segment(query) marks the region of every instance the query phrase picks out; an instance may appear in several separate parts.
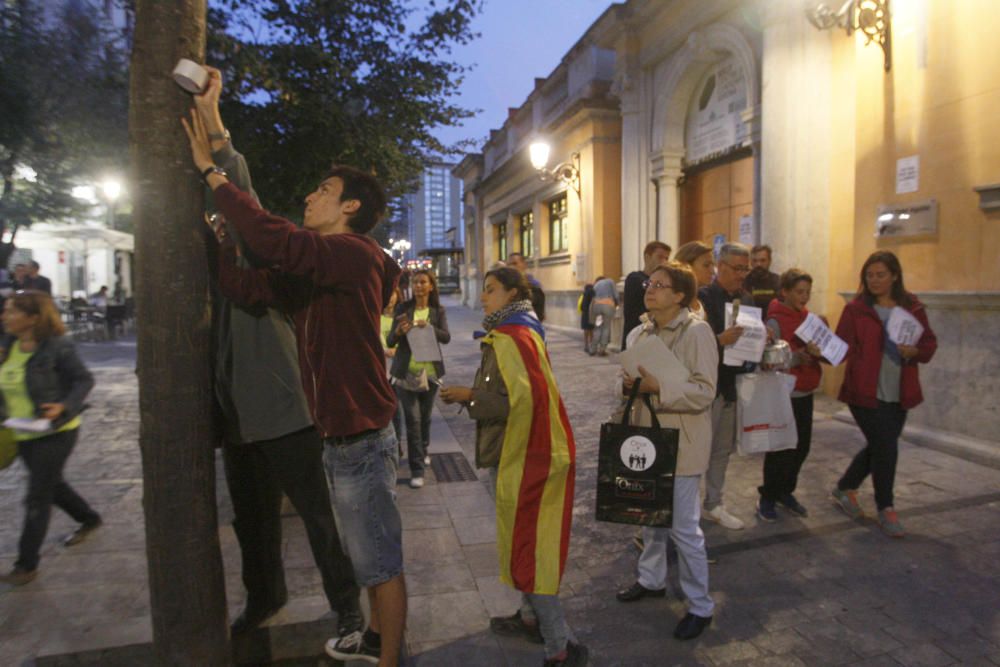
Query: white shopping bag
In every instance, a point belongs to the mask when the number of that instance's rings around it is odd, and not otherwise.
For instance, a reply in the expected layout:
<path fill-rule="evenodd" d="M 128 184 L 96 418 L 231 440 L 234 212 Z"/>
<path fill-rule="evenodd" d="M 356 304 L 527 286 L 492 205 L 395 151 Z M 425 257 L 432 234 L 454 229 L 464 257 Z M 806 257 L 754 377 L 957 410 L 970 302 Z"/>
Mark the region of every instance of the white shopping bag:
<path fill-rule="evenodd" d="M 736 381 L 738 398 L 737 407 L 738 449 L 741 455 L 745 455 L 796 448 L 797 443 L 797 432 L 791 402 L 791 393 L 795 385 L 795 377 L 790 374 L 777 372 L 738 374 Z"/>

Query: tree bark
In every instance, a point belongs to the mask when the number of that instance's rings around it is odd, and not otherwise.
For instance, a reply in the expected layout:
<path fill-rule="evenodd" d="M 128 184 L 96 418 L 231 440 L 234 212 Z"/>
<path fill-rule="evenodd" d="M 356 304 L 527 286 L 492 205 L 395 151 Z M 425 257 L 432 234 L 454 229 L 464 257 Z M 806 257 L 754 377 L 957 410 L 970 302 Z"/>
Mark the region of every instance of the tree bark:
<path fill-rule="evenodd" d="M 187 94 L 174 84 L 170 73 L 180 56 L 202 62 L 205 46 L 206 0 L 137 0 L 130 83 L 129 136 L 132 169 L 131 188 L 135 201 L 137 282 L 138 364 L 145 523 L 154 647 L 159 665 L 224 665 L 230 663 L 224 581 L 217 526 L 210 362 L 210 316 L 202 218 L 204 197 L 179 120 L 192 104 Z"/>

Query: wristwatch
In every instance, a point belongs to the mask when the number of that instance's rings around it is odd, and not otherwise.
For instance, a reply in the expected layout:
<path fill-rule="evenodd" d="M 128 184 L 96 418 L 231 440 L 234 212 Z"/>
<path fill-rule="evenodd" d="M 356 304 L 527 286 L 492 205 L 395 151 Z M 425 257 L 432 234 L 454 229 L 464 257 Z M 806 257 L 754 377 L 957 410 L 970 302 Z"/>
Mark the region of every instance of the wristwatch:
<path fill-rule="evenodd" d="M 212 165 L 201 172 L 201 178 L 205 185 L 209 185 L 207 179 L 211 174 L 217 174 L 224 177 L 228 178 L 228 175 L 226 171 L 220 167 L 216 165 Z"/>
<path fill-rule="evenodd" d="M 231 137 L 230 133 L 228 129 L 224 129 L 223 133 L 211 132 L 207 135 L 210 140 L 217 141 L 230 141 Z"/>

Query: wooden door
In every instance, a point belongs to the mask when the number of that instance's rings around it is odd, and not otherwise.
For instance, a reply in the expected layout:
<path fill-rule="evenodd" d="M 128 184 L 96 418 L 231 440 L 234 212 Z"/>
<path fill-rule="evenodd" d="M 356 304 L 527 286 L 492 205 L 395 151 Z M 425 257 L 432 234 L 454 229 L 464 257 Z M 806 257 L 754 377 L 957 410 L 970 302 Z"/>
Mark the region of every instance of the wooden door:
<path fill-rule="evenodd" d="M 739 240 L 739 217 L 753 214 L 753 156 L 746 156 L 688 174 L 680 188 L 680 243 L 701 240 L 711 245 L 717 233 L 724 235 L 727 241 Z"/>

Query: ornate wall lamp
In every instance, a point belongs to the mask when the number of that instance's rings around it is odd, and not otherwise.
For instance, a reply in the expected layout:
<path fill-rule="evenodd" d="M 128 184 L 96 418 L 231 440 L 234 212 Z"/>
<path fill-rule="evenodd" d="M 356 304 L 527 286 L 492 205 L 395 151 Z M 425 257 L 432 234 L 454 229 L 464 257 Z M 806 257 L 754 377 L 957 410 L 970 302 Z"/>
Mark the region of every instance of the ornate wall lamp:
<path fill-rule="evenodd" d="M 817 29 L 826 30 L 838 27 L 844 28 L 850 37 L 856 29 L 865 34 L 866 44 L 877 43 L 883 50 L 885 71 L 891 70 L 891 34 L 889 0 L 846 0 L 838 10 L 834 11 L 825 2 L 806 8 L 806 17 Z"/>
<path fill-rule="evenodd" d="M 561 163 L 551 170 L 547 168 L 551 149 L 548 143 L 541 141 L 534 141 L 529 147 L 529 153 L 531 164 L 539 173 L 541 179 L 546 180 L 550 178 L 556 179 L 565 183 L 575 191 L 579 198 L 582 198 L 581 192 L 580 169 L 580 153 L 574 152 L 571 156 L 569 161 Z"/>

